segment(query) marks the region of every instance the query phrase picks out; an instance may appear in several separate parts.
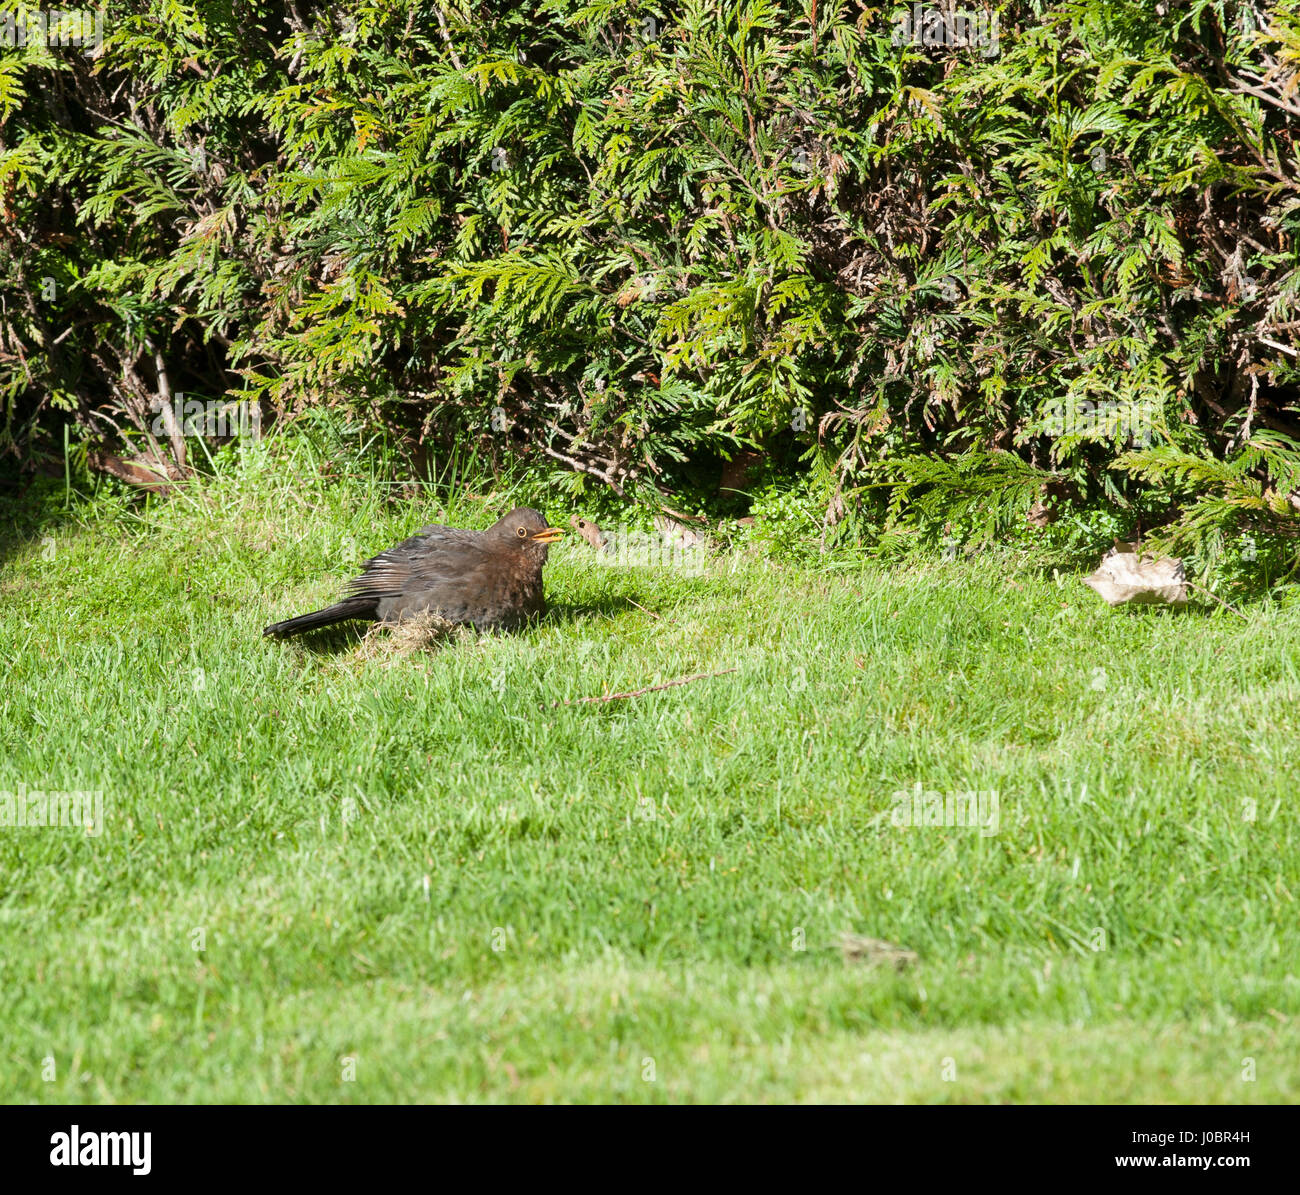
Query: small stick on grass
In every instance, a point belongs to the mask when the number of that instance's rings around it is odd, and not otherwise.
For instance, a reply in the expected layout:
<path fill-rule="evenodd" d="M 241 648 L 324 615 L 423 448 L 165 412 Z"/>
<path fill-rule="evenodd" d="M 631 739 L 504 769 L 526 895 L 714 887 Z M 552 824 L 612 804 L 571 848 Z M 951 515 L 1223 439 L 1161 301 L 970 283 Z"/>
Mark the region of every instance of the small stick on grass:
<path fill-rule="evenodd" d="M 588 697 L 579 698 L 572 701 L 552 702 L 552 708 L 562 705 L 569 706 L 586 703 L 606 702 L 634 697 L 682 685 L 696 680 L 717 677 L 736 672 L 737 668 L 733 667 L 719 672 L 696 674 L 632 691 Z"/>
<path fill-rule="evenodd" d="M 1250 621 L 1247 616 L 1209 590 L 1197 584 L 1191 582 L 1187 582 L 1189 587 L 1201 593 L 1204 593 L 1233 613 L 1244 620 Z"/>
<path fill-rule="evenodd" d="M 626 600 L 636 608 L 656 619 L 660 619 L 661 616 L 647 609 L 628 597 Z"/>

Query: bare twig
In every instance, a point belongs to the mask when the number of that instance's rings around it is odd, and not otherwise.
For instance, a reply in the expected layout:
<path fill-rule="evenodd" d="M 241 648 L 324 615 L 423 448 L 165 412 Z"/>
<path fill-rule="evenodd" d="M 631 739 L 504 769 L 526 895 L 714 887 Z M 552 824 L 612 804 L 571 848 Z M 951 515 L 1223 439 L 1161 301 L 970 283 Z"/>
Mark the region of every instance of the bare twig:
<path fill-rule="evenodd" d="M 1189 587 L 1201 593 L 1206 594 L 1221 605 L 1244 620 L 1250 621 L 1247 616 L 1206 588 L 1189 581 L 1187 583 Z"/>
<path fill-rule="evenodd" d="M 165 360 L 162 353 L 150 338 L 146 337 L 145 341 L 153 356 L 158 383 L 158 399 L 162 421 L 172 447 L 175 463 L 182 476 L 186 470 L 186 460 L 185 441 L 182 427 L 178 424 L 173 407 L 173 394 L 170 384 Z"/>
<path fill-rule="evenodd" d="M 1295 357 L 1300 355 L 1294 348 L 1282 344 L 1258 334 L 1257 338 L 1262 344 L 1288 354 Z"/>
<path fill-rule="evenodd" d="M 463 64 L 458 55 L 451 38 L 447 22 L 440 5 L 435 5 L 435 11 L 440 28 L 441 36 L 448 49 L 450 57 L 456 70 L 464 70 Z"/>
<path fill-rule="evenodd" d="M 1300 116 L 1300 107 L 1280 96 L 1261 87 L 1251 86 L 1241 79 L 1234 77 L 1232 81 L 1234 85 L 1231 90 L 1240 94 L 1248 94 L 1266 102 L 1286 113 L 1295 116 Z"/>
<path fill-rule="evenodd" d="M 122 383 L 121 390 L 124 409 L 149 442 L 155 461 L 166 460 L 166 455 L 152 430 L 145 397 L 150 392 L 139 373 L 133 355 L 122 349 L 116 349 L 115 353 L 122 371 Z M 111 372 L 103 355 L 93 348 L 91 354 L 100 364 L 105 373 Z"/>
<path fill-rule="evenodd" d="M 570 455 L 560 452 L 548 445 L 543 445 L 542 450 L 545 454 L 564 463 L 569 465 L 577 471 L 591 475 L 604 482 L 612 488 L 618 496 L 624 497 L 624 489 L 614 477 L 610 471 L 606 471 Z"/>
<path fill-rule="evenodd" d="M 697 515 L 693 515 L 678 511 L 666 505 L 661 504 L 660 509 L 668 516 L 684 523 L 694 523 L 702 525 L 706 525 L 708 521 L 705 517 Z"/>
<path fill-rule="evenodd" d="M 569 706 L 586 703 L 597 703 L 630 698 L 682 685 L 696 680 L 716 677 L 736 672 L 738 669 L 733 667 L 719 672 L 695 674 L 660 684 L 626 692 L 579 698 L 573 701 L 553 702 L 552 708 L 562 705 Z"/>

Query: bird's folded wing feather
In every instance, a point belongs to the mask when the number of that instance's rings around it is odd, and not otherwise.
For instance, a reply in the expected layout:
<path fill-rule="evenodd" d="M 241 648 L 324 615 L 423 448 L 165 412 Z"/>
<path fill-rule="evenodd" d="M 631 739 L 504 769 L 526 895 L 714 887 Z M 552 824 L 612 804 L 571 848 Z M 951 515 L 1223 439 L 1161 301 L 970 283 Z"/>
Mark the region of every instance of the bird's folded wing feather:
<path fill-rule="evenodd" d="M 468 573 L 477 572 L 487 557 L 477 532 L 434 525 L 422 529 L 419 533 L 366 561 L 362 575 L 348 585 L 348 595 L 381 598 L 396 597 L 416 591 L 437 593 L 447 586 L 460 586 Z"/>

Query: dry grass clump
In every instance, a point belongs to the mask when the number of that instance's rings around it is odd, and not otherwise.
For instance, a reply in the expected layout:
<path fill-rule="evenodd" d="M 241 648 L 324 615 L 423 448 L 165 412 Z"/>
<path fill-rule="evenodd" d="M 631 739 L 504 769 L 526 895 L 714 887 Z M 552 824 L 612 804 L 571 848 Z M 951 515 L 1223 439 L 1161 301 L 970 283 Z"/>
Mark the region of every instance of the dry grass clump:
<path fill-rule="evenodd" d="M 915 963 L 919 956 L 910 949 L 882 940 L 858 935 L 848 932 L 844 932 L 839 935 L 837 942 L 846 963 L 862 965 L 869 967 L 891 967 L 901 971 Z"/>
<path fill-rule="evenodd" d="M 432 650 L 456 630 L 456 624 L 433 613 L 424 612 L 392 624 L 375 624 L 366 631 L 356 654 L 359 659 L 370 661 L 405 657 L 417 652 Z"/>

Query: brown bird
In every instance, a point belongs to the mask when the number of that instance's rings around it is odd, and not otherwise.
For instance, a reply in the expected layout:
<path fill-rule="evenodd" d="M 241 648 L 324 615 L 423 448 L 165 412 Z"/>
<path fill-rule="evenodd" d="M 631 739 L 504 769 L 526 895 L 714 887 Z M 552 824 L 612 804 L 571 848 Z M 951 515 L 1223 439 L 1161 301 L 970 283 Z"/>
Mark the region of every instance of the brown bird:
<path fill-rule="evenodd" d="M 392 624 L 426 613 L 481 629 L 510 629 L 545 611 L 542 574 L 549 545 L 564 534 L 561 528 L 549 526 L 544 516 L 534 509 L 519 506 L 483 532 L 432 525 L 366 562 L 363 574 L 349 584 L 345 598 L 327 608 L 266 626 L 264 635 L 284 637 L 353 619 Z"/>

